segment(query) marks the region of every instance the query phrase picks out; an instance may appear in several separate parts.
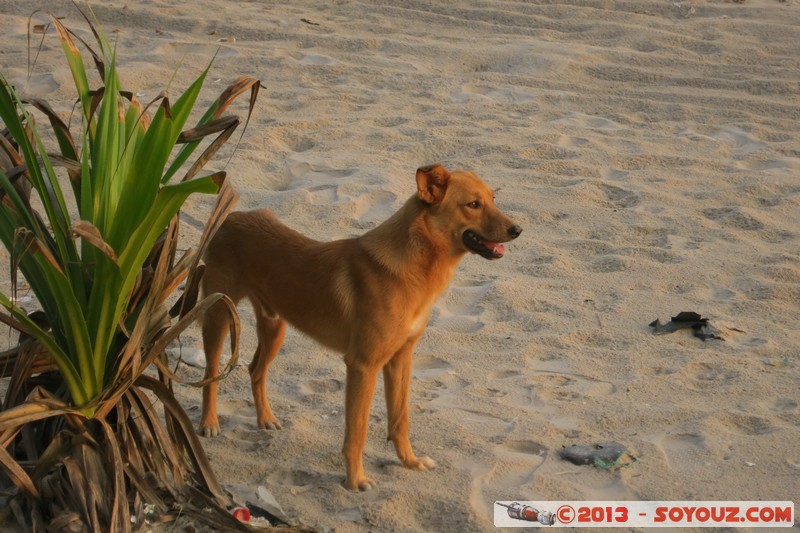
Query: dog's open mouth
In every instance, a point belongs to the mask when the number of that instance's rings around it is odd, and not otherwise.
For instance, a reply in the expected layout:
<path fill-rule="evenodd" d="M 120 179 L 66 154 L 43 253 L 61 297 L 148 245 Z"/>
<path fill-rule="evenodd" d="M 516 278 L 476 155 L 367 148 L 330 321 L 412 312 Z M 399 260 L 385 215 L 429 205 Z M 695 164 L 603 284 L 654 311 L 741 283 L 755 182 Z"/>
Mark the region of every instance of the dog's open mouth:
<path fill-rule="evenodd" d="M 466 230 L 462 237 L 462 241 L 468 249 L 474 253 L 478 254 L 487 259 L 497 259 L 503 257 L 505 250 L 504 245 L 500 243 L 492 242 L 482 238 L 478 234 L 471 230 Z"/>

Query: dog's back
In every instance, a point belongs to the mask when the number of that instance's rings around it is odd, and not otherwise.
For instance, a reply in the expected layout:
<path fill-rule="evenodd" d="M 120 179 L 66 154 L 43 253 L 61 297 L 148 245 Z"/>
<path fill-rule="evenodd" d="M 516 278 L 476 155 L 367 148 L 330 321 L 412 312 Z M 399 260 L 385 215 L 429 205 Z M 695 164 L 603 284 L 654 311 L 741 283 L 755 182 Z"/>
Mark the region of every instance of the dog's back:
<path fill-rule="evenodd" d="M 261 209 L 252 211 L 231 213 L 212 240 L 205 255 L 206 267 L 202 284 L 205 295 L 220 291 L 237 303 L 244 298 L 249 298 L 254 306 L 262 308 L 271 316 L 279 316 L 321 343 L 339 351 L 344 351 L 349 340 L 339 328 L 329 326 L 348 319 L 349 307 L 348 258 L 355 252 L 355 243 L 352 239 L 330 242 L 321 242 L 311 239 L 280 222 L 270 210 Z"/>

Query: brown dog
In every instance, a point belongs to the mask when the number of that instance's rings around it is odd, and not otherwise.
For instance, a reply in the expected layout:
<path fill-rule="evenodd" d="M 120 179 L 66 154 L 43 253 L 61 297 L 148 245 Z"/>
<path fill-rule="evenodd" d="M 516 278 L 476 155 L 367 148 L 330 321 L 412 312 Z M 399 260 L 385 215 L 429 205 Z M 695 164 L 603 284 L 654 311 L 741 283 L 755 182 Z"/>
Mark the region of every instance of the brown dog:
<path fill-rule="evenodd" d="M 343 353 L 347 369 L 346 388 L 344 456 L 346 463 L 346 488 L 355 491 L 369 490 L 374 483 L 364 473 L 362 461 L 371 402 L 379 372 L 383 370 L 388 418 L 388 439 L 393 442 L 399 459 L 408 468 L 423 470 L 436 466 L 430 458 L 415 456 L 408 435 L 409 421 L 408 404 L 413 348 L 424 330 L 434 301 L 447 287 L 461 258 L 469 251 L 492 260 L 503 256 L 504 243 L 519 236 L 522 229 L 495 207 L 493 193 L 474 173 L 462 171 L 449 172 L 439 164 L 417 170 L 417 192 L 392 217 L 360 237 L 324 243 L 315 241 L 283 225 L 267 210 L 231 213 L 211 242 L 207 251 L 203 288 L 205 294 L 223 292 L 235 302 L 247 297 L 254 307 L 257 324 L 258 347 L 249 368 L 259 428 L 280 429 L 267 397 L 266 381 L 268 369 L 283 341 L 287 321 L 322 344 Z M 230 326 L 220 303 L 207 312 L 203 322 L 203 338 L 207 361 L 206 377 L 217 376 L 221 350 Z M 217 381 L 204 388 L 201 432 L 208 437 L 219 433 L 216 409 Z"/>

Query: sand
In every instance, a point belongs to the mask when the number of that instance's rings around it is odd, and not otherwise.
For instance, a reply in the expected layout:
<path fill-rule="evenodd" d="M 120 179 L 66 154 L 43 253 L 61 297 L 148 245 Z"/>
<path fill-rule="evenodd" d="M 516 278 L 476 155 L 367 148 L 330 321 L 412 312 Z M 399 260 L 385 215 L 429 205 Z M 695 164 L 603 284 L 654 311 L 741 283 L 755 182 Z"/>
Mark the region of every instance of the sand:
<path fill-rule="evenodd" d="M 796 324 L 800 296 L 800 2 L 772 0 L 573 0 L 558 3 L 461 0 L 450 2 L 294 2 L 144 0 L 137 2 L 90 2 L 106 31 L 118 37 L 123 82 L 146 102 L 170 82 L 182 88 L 217 54 L 203 98 L 207 102 L 242 73 L 265 83 L 253 119 L 232 160 L 229 147 L 210 167 L 227 171 L 241 197 L 238 208 L 270 207 L 291 226 L 321 240 L 355 236 L 378 224 L 414 192 L 414 169 L 434 162 L 475 171 L 497 190 L 497 203 L 525 229 L 499 262 L 468 255 L 436 307 L 416 352 L 411 394 L 411 436 L 416 450 L 437 460 L 438 469 L 420 473 L 402 469 L 386 437 L 382 384 L 373 405 L 364 465 L 378 487 L 362 495 L 344 490 L 342 456 L 344 367 L 341 358 L 291 330 L 269 377 L 270 400 L 285 429 L 269 432 L 257 430 L 246 367 L 237 367 L 221 387 L 221 437 L 202 440 L 222 482 L 239 491 L 269 491 L 290 519 L 327 531 L 490 531 L 494 500 L 797 500 L 800 493 L 800 339 Z M 26 16 L 38 7 L 64 16 L 71 27 L 84 28 L 69 2 L 0 1 L 0 65 L 26 93 L 46 97 L 63 111 L 72 107 L 71 81 L 53 35 L 46 40 L 30 81 L 26 77 Z M 561 447 L 605 440 L 620 441 L 638 460 L 626 467 L 610 470 L 569 464 L 557 457 Z M 726 340 L 701 341 L 685 331 L 655 337 L 647 323 L 692 310 L 708 318 Z M 187 247 L 195 241 L 213 200 L 195 197 L 187 206 L 183 239 Z M 255 349 L 253 313 L 242 305 L 243 361 Z M 179 386 L 179 397 L 195 421 L 199 419 L 200 390 Z M 182 338 L 187 356 L 200 347 L 197 327 Z M 202 371 L 184 366 L 187 378 L 197 378 Z"/>

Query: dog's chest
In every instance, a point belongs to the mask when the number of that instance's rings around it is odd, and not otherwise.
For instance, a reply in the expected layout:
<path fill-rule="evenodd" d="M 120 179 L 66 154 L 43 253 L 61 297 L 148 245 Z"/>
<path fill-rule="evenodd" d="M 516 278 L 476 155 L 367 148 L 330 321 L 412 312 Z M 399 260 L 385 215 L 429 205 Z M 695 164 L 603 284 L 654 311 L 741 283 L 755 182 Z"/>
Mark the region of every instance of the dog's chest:
<path fill-rule="evenodd" d="M 427 323 L 429 309 L 426 309 L 419 312 L 414 316 L 412 318 L 409 326 L 408 337 L 413 337 L 419 335 L 424 329 Z"/>
<path fill-rule="evenodd" d="M 428 320 L 433 306 L 438 297 L 444 290 L 452 277 L 454 268 L 450 268 L 436 283 L 430 284 L 424 289 L 426 294 L 423 298 L 422 301 L 418 300 L 408 307 L 416 310 L 411 317 L 406 323 L 408 326 L 407 338 L 412 338 L 421 334 L 427 325 Z"/>
<path fill-rule="evenodd" d="M 415 313 L 411 315 L 411 319 L 407 322 L 408 326 L 408 330 L 407 337 L 410 338 L 420 335 L 424 330 L 428 321 L 433 303 L 432 299 L 423 303 L 417 308 Z"/>

